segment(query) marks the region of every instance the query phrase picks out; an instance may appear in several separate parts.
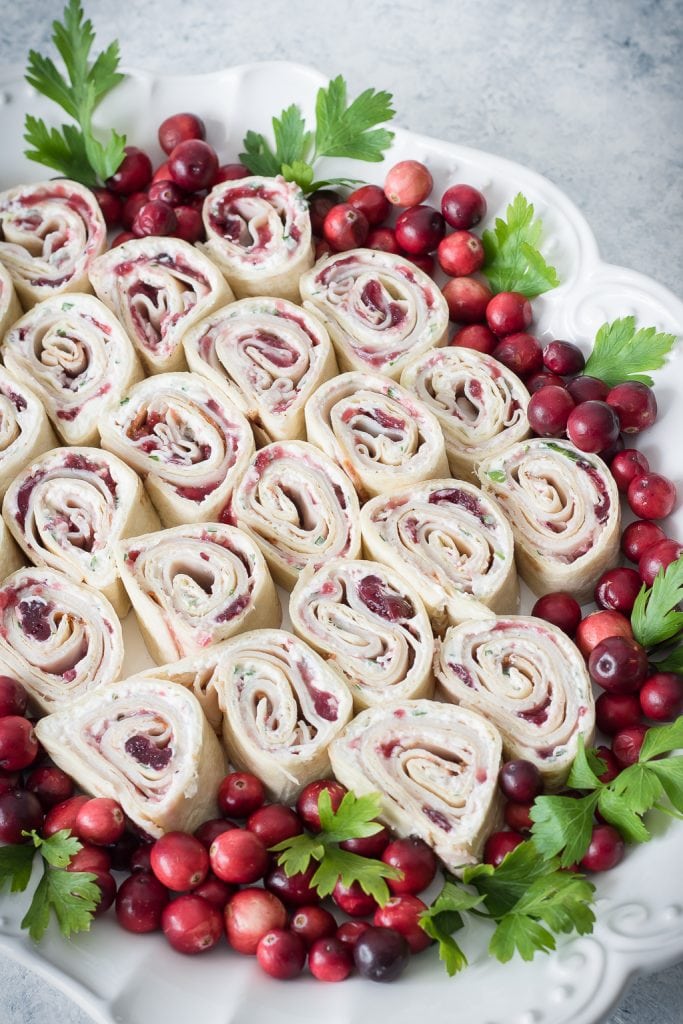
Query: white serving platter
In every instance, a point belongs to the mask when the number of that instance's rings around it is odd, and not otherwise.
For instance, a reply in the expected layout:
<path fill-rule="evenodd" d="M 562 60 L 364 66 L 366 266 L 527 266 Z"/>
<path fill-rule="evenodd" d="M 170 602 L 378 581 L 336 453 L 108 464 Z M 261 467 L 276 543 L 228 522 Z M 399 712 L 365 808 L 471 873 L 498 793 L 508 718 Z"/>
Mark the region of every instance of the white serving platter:
<path fill-rule="evenodd" d="M 119 930 L 111 914 L 97 923 L 91 932 L 66 941 L 53 928 L 37 946 L 19 928 L 28 897 L 3 895 L 0 899 L 0 951 L 32 969 L 69 996 L 100 1024 L 147 1024 L 151 1021 L 182 1024 L 198 1018 L 204 1024 L 300 1024 L 323 1020 L 328 1024 L 356 1024 L 381 1017 L 395 1024 L 413 1024 L 416 1018 L 468 1024 L 596 1024 L 611 1010 L 632 975 L 658 969 L 683 957 L 683 894 L 679 877 L 683 854 L 683 824 L 662 819 L 654 822 L 655 838 L 645 846 L 630 849 L 622 865 L 598 879 L 597 923 L 593 936 L 563 940 L 556 954 L 502 965 L 486 956 L 487 930 L 477 924 L 463 939 L 472 965 L 454 979 L 448 979 L 433 950 L 414 959 L 400 982 L 382 987 L 355 977 L 334 989 L 306 977 L 284 984 L 265 977 L 254 961 L 231 953 L 224 945 L 199 958 L 185 958 L 171 951 L 160 935 L 134 936 Z M 486 153 L 398 129 L 388 162 L 409 158 L 426 161 L 435 179 L 434 197 L 455 181 L 468 181 L 486 192 L 490 219 L 500 214 L 519 189 L 531 200 L 544 220 L 547 257 L 558 269 L 563 285 L 534 302 L 536 334 L 574 340 L 588 350 L 599 326 L 606 320 L 633 313 L 640 323 L 683 335 L 683 303 L 666 289 L 638 273 L 601 262 L 593 235 L 578 209 L 551 182 L 527 168 Z M 236 159 L 246 128 L 267 132 L 271 116 L 293 101 L 312 119 L 316 90 L 326 80 L 313 69 L 286 63 L 248 64 L 208 75 L 164 77 L 133 71 L 98 110 L 98 123 L 125 131 L 130 142 L 144 147 L 161 162 L 155 131 L 163 118 L 180 110 L 194 110 L 207 121 L 208 137 L 224 160 Z M 0 78 L 1 188 L 50 176 L 23 157 L 22 128 L 26 111 L 54 120 L 55 108 L 23 82 L 19 68 Z M 683 363 L 680 353 L 656 376 L 660 421 L 638 441 L 654 468 L 683 483 L 678 439 L 683 435 L 683 402 L 675 400 L 683 385 Z M 123 628 L 127 647 L 124 671 L 135 671 L 152 664 L 130 615 Z M 382 183 L 385 167 L 330 159 L 319 169 Z M 679 508 L 669 522 L 669 532 L 683 536 L 683 508 Z"/>

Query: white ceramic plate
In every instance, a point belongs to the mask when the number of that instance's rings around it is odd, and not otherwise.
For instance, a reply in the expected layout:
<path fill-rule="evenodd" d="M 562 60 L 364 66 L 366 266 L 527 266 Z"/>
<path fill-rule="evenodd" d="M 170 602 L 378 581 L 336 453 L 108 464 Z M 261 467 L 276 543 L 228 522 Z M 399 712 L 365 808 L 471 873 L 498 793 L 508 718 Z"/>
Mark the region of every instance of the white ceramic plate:
<path fill-rule="evenodd" d="M 443 1021 L 464 1020 L 469 1024 L 595 1024 L 615 1005 L 631 975 L 660 968 L 683 956 L 683 905 L 679 867 L 683 860 L 683 824 L 656 821 L 656 837 L 646 846 L 631 849 L 620 868 L 598 879 L 598 921 L 593 936 L 564 941 L 555 955 L 501 965 L 486 956 L 486 927 L 473 927 L 464 940 L 472 965 L 455 979 L 448 979 L 434 952 L 415 958 L 401 982 L 386 987 L 355 978 L 333 989 L 307 978 L 284 985 L 264 977 L 253 960 L 229 954 L 224 945 L 199 959 L 174 954 L 160 936 L 132 936 L 118 929 L 112 918 L 99 921 L 90 933 L 66 942 L 52 929 L 38 947 L 18 927 L 28 900 L 14 895 L 0 898 L 0 949 L 48 978 L 102 1024 L 147 1024 L 155 1020 L 178 1024 L 200 1018 L 203 1024 L 275 1024 L 324 1020 L 328 1024 L 352 1024 L 381 1017 L 397 1024 L 412 1024 L 416 1017 Z M 544 219 L 547 257 L 559 270 L 562 286 L 535 301 L 535 330 L 540 336 L 571 338 L 588 350 L 598 327 L 606 320 L 633 313 L 640 323 L 683 335 L 683 304 L 664 288 L 635 272 L 602 263 L 589 227 L 573 204 L 550 182 L 527 168 L 478 151 L 398 129 L 389 160 L 412 158 L 426 161 L 434 176 L 436 197 L 453 181 L 467 181 L 486 191 L 490 218 L 501 213 L 517 191 L 522 190 Z M 271 116 L 289 102 L 298 102 L 307 116 L 312 118 L 315 93 L 324 80 L 317 72 L 294 64 L 266 63 L 242 66 L 205 76 L 165 78 L 133 72 L 98 111 L 100 124 L 117 126 L 161 161 L 155 134 L 161 119 L 179 110 L 194 110 L 207 120 L 208 137 L 224 160 L 236 158 L 246 128 L 267 131 Z M 55 108 L 34 93 L 16 71 L 0 82 L 1 188 L 48 176 L 22 156 L 22 123 L 26 110 L 54 121 Z M 683 387 L 683 366 L 680 355 L 657 377 L 660 420 L 638 443 L 656 469 L 680 480 L 680 456 L 672 440 L 683 436 L 683 403 L 675 404 L 676 390 Z M 127 643 L 126 671 L 151 665 L 131 616 L 123 628 Z M 383 166 L 335 160 L 326 162 L 326 170 L 382 182 Z M 669 525 L 683 535 L 683 509 L 679 509 Z"/>

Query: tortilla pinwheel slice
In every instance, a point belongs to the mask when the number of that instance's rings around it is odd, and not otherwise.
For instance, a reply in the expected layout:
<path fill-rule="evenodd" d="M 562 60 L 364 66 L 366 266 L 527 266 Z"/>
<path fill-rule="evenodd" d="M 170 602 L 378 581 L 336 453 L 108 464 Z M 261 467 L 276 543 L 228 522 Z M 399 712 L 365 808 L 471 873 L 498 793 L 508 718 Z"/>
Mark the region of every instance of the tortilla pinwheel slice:
<path fill-rule="evenodd" d="M 6 526 L 4 520 L 0 517 L 0 578 L 4 580 L 8 576 L 23 566 L 25 561 L 20 550 Z"/>
<path fill-rule="evenodd" d="M 225 643 L 218 643 L 204 649 L 201 653 L 144 670 L 130 677 L 132 679 L 151 679 L 176 683 L 190 690 L 198 701 L 214 732 L 221 733 L 222 713 L 219 706 L 217 692 L 213 684 L 215 676 L 219 668 L 220 656 Z"/>
<path fill-rule="evenodd" d="M 42 404 L 35 394 L 4 367 L 0 366 L 0 501 L 4 496 L 8 487 L 17 474 L 44 452 L 55 447 L 58 443 Z"/>
<path fill-rule="evenodd" d="M 22 309 L 16 294 L 12 280 L 8 270 L 2 262 L 0 262 L 0 341 L 9 328 L 22 314 Z"/>

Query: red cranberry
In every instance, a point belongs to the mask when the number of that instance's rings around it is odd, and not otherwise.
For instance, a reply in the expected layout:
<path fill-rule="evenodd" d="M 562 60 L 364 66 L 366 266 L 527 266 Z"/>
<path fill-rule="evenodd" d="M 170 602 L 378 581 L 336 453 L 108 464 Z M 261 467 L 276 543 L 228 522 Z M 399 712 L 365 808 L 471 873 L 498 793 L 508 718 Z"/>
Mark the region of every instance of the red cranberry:
<path fill-rule="evenodd" d="M 665 570 L 673 562 L 678 560 L 683 554 L 683 545 L 674 540 L 666 539 L 656 543 L 645 550 L 638 563 L 638 577 L 649 588 L 661 570 Z"/>
<path fill-rule="evenodd" d="M 649 464 L 647 458 L 640 452 L 635 449 L 624 449 L 615 455 L 610 464 L 610 469 L 618 488 L 621 493 L 626 493 L 632 480 L 649 472 Z"/>
<path fill-rule="evenodd" d="M 102 188 L 96 188 L 92 190 L 96 198 L 101 210 L 106 224 L 108 228 L 114 227 L 120 223 L 123 209 L 121 198 L 113 192 L 108 189 Z"/>
<path fill-rule="evenodd" d="M 151 852 L 153 844 L 144 843 L 139 845 L 135 851 L 131 855 L 129 867 L 131 872 L 138 871 L 152 871 L 151 860 Z"/>
<path fill-rule="evenodd" d="M 601 731 L 608 735 L 613 735 L 624 729 L 640 723 L 641 719 L 641 708 L 638 696 L 630 693 L 606 693 L 600 695 L 596 702 L 596 722 Z"/>
<path fill-rule="evenodd" d="M 496 338 L 481 322 L 484 320 L 487 306 L 491 299 L 492 294 L 488 286 L 474 278 L 464 276 L 455 278 L 447 282 L 443 289 L 443 294 L 449 309 L 449 316 L 452 321 L 463 324 L 472 324 L 481 325 L 479 329 L 483 331 L 487 331 L 491 338 Z M 491 351 L 497 342 L 494 340 Z"/>
<path fill-rule="evenodd" d="M 486 214 L 487 204 L 484 195 L 478 190 L 468 184 L 456 184 L 449 187 L 442 196 L 441 205 L 442 213 L 447 223 L 456 230 L 471 228 L 480 222 Z"/>
<path fill-rule="evenodd" d="M 377 907 L 374 897 L 364 892 L 359 883 L 354 881 L 350 886 L 345 886 L 340 877 L 335 886 L 332 897 L 337 906 L 351 917 L 365 917 L 373 913 Z"/>
<path fill-rule="evenodd" d="M 340 843 L 340 847 L 345 850 L 370 858 L 379 858 L 389 844 L 391 837 L 387 828 L 383 826 L 374 835 L 362 838 L 356 838 L 347 840 Z"/>
<path fill-rule="evenodd" d="M 292 915 L 289 926 L 292 932 L 300 936 L 308 949 L 318 941 L 335 935 L 337 930 L 337 922 L 331 913 L 320 906 L 313 905 L 301 907 Z"/>
<path fill-rule="evenodd" d="M 20 773 L 16 772 L 12 773 L 5 773 L 0 771 L 0 795 L 18 789 L 20 782 Z"/>
<path fill-rule="evenodd" d="M 43 812 L 38 798 L 32 793 L 21 790 L 10 790 L 0 795 L 0 842 L 12 844 L 18 844 L 24 842 L 23 831 L 40 830 L 43 819 Z"/>
<path fill-rule="evenodd" d="M 442 215 L 432 207 L 424 205 L 416 205 L 410 207 L 401 213 L 396 222 L 395 232 L 398 243 L 404 251 L 412 256 L 420 256 L 428 253 L 436 248 L 443 237 L 445 228 Z"/>
<path fill-rule="evenodd" d="M 345 944 L 335 937 L 326 937 L 316 941 L 309 951 L 309 969 L 312 975 L 318 980 L 328 982 L 336 982 L 345 980 L 351 973 L 353 968 L 353 953 Z"/>
<path fill-rule="evenodd" d="M 370 226 L 380 225 L 390 213 L 390 204 L 382 189 L 377 185 L 368 184 L 357 189 L 348 196 L 347 202 L 355 209 L 364 214 Z"/>
<path fill-rule="evenodd" d="M 246 818 L 264 805 L 266 793 L 263 784 L 254 774 L 243 772 L 233 772 L 225 777 L 220 784 L 217 800 L 221 813 L 239 818 Z"/>
<path fill-rule="evenodd" d="M 632 639 L 633 635 L 629 619 L 617 611 L 604 610 L 591 614 L 581 621 L 577 628 L 575 641 L 582 654 L 586 657 L 606 638 L 618 636 Z"/>
<path fill-rule="evenodd" d="M 601 379 L 586 375 L 581 375 L 568 382 L 567 387 L 574 400 L 577 405 L 587 401 L 604 401 L 609 391 L 608 387 Z"/>
<path fill-rule="evenodd" d="M 670 514 L 674 507 L 676 500 L 676 486 L 667 478 L 657 473 L 647 473 L 634 479 L 629 486 L 627 494 L 628 503 L 635 515 L 647 520 L 664 518 Z"/>
<path fill-rule="evenodd" d="M 361 935 L 353 948 L 355 965 L 362 976 L 376 982 L 389 982 L 395 980 L 403 972 L 410 958 L 410 948 L 404 936 L 394 929 L 390 928 L 371 926 Z"/>
<path fill-rule="evenodd" d="M 168 891 L 152 873 L 138 871 L 126 878 L 119 888 L 116 898 L 116 915 L 119 925 L 126 930 L 135 933 L 146 933 L 158 930 L 161 926 L 162 914 L 168 902 Z"/>
<path fill-rule="evenodd" d="M 648 728 L 643 725 L 635 725 L 623 729 L 616 734 L 612 741 L 612 751 L 617 761 L 622 768 L 628 767 L 638 761 L 641 748 Z"/>
<path fill-rule="evenodd" d="M 533 822 L 530 816 L 530 812 L 533 802 L 522 803 L 510 801 L 506 803 L 504 810 L 504 818 L 507 825 L 514 832 L 521 833 L 530 831 L 533 825 Z"/>
<path fill-rule="evenodd" d="M 413 265 L 426 274 L 432 276 L 434 272 L 434 260 L 433 256 L 429 254 L 417 255 L 408 256 Z"/>
<path fill-rule="evenodd" d="M 182 142 L 195 139 L 204 140 L 206 136 L 205 124 L 201 118 L 191 113 L 183 112 L 168 117 L 161 124 L 158 131 L 159 144 L 166 154 L 170 154 L 177 145 Z"/>
<path fill-rule="evenodd" d="M 192 244 L 200 239 L 203 234 L 203 224 L 200 212 L 186 205 L 182 205 L 175 208 L 176 224 L 175 235 L 179 238 Z"/>
<path fill-rule="evenodd" d="M 182 188 L 190 192 L 195 192 L 212 186 L 218 169 L 218 159 L 214 150 L 210 145 L 200 139 L 188 139 L 177 144 L 171 152 L 168 161 L 168 168 L 171 179 Z"/>
<path fill-rule="evenodd" d="M 153 174 L 151 181 L 152 184 L 164 180 L 170 180 L 170 174 L 168 165 L 168 161 L 165 161 L 157 167 Z"/>
<path fill-rule="evenodd" d="M 220 911 L 205 899 L 194 894 L 185 894 L 165 906 L 161 916 L 161 926 L 168 943 L 177 951 L 189 955 L 197 954 L 211 949 L 217 944 L 223 932 L 223 923 Z"/>
<path fill-rule="evenodd" d="M 641 580 L 639 575 L 635 570 L 624 567 L 618 567 L 604 572 L 598 581 L 594 592 L 596 604 L 603 609 L 609 609 L 630 615 L 637 596 L 641 587 Z"/>
<path fill-rule="evenodd" d="M 76 819 L 79 809 L 90 799 L 86 796 L 74 796 L 56 805 L 47 812 L 43 826 L 43 836 L 48 837 L 59 831 L 66 829 L 74 832 Z"/>
<path fill-rule="evenodd" d="M 316 239 L 314 242 L 314 259 L 317 261 L 324 257 L 330 255 L 333 251 L 331 247 L 327 241 L 323 239 Z"/>
<path fill-rule="evenodd" d="M 388 879 L 387 884 L 393 895 L 414 895 L 426 889 L 436 875 L 437 862 L 434 852 L 424 841 L 416 836 L 393 840 L 384 851 L 381 858 L 384 862 L 398 869 L 404 874 L 401 879 Z"/>
<path fill-rule="evenodd" d="M 27 695 L 25 690 L 21 684 L 13 677 L 2 675 L 0 678 L 0 717 L 11 716 L 23 716 L 27 708 Z"/>
<path fill-rule="evenodd" d="M 222 817 L 217 819 L 211 819 L 203 823 L 195 831 L 194 835 L 205 847 L 208 850 L 216 838 L 221 834 L 230 830 L 239 827 L 234 823 Z"/>
<path fill-rule="evenodd" d="M 532 609 L 532 615 L 551 623 L 571 637 L 573 637 L 581 620 L 581 608 L 577 601 L 568 593 L 559 591 L 545 595 L 537 600 Z"/>
<path fill-rule="evenodd" d="M 209 868 L 209 857 L 205 848 L 197 838 L 184 832 L 177 831 L 167 833 L 156 841 L 150 853 L 151 866 L 155 876 L 170 890 L 181 892 L 192 889 L 205 879 Z"/>
<path fill-rule="evenodd" d="M 437 255 L 438 262 L 444 272 L 454 277 L 463 277 L 475 273 L 483 266 L 485 258 L 484 248 L 481 239 L 476 235 L 468 231 L 456 231 L 442 239 L 438 246 Z"/>
<path fill-rule="evenodd" d="M 223 912 L 226 906 L 235 893 L 235 888 L 231 886 L 210 874 L 204 881 L 193 890 L 193 894 L 201 897 L 206 900 L 220 911 Z"/>
<path fill-rule="evenodd" d="M 566 389 L 566 385 L 563 379 L 554 373 L 544 370 L 531 374 L 524 382 L 530 394 L 534 394 L 546 387 L 557 387 Z M 574 403 L 572 402 L 572 408 Z"/>
<path fill-rule="evenodd" d="M 585 363 L 585 359 L 579 347 L 570 342 L 561 340 L 553 340 L 546 345 L 543 350 L 543 361 L 546 368 L 550 371 L 562 376 L 577 374 L 583 370 Z"/>
<path fill-rule="evenodd" d="M 111 858 L 108 852 L 104 848 L 84 844 L 71 858 L 66 868 L 70 872 L 85 872 L 106 873 L 111 870 Z"/>
<path fill-rule="evenodd" d="M 63 802 L 73 795 L 73 781 L 67 774 L 57 767 L 49 765 L 45 765 L 33 769 L 26 781 L 26 789 L 37 796 L 44 810 L 48 810 L 57 804 Z"/>
<path fill-rule="evenodd" d="M 492 355 L 519 376 L 523 377 L 539 371 L 542 365 L 542 352 L 540 344 L 533 336 L 522 332 L 509 334 L 499 343 Z"/>
<path fill-rule="evenodd" d="M 114 902 L 117 891 L 117 887 L 116 882 L 111 874 L 107 871 L 92 871 L 96 876 L 93 881 L 98 887 L 100 891 L 99 900 L 94 911 L 94 917 L 100 917 L 111 907 Z"/>
<path fill-rule="evenodd" d="M 152 162 L 145 152 L 133 146 L 126 146 L 124 159 L 117 170 L 106 182 L 107 187 L 113 192 L 122 195 L 127 195 L 145 189 L 152 177 Z"/>
<path fill-rule="evenodd" d="M 500 770 L 499 779 L 499 786 L 505 797 L 509 800 L 523 803 L 531 802 L 543 792 L 543 782 L 539 770 L 533 763 L 522 759 L 507 761 Z"/>
<path fill-rule="evenodd" d="M 185 195 L 184 191 L 179 186 L 169 179 L 165 179 L 152 183 L 147 191 L 148 200 L 160 201 L 170 206 L 175 207 L 180 205 L 184 202 Z"/>
<path fill-rule="evenodd" d="M 311 880 L 317 869 L 317 865 L 312 865 L 304 872 L 296 873 L 291 876 L 287 876 L 283 867 L 278 865 L 269 871 L 265 879 L 265 885 L 267 889 L 277 895 L 288 906 L 298 907 L 320 902 L 320 898 L 316 890 L 311 884 Z"/>
<path fill-rule="evenodd" d="M 600 760 L 604 762 L 605 768 L 598 776 L 601 782 L 606 783 L 613 781 L 621 771 L 620 766 L 610 748 L 603 745 L 597 747 L 595 751 Z"/>
<path fill-rule="evenodd" d="M 589 871 L 602 871 L 609 870 L 617 865 L 623 857 L 625 849 L 624 841 L 617 830 L 610 825 L 599 825 L 593 828 L 590 844 L 580 863 L 582 868 Z"/>
<path fill-rule="evenodd" d="M 211 867 L 218 878 L 231 884 L 246 885 L 252 884 L 264 876 L 268 866 L 268 854 L 264 843 L 252 832 L 240 829 L 234 829 L 217 836 L 209 851 Z"/>
<path fill-rule="evenodd" d="M 125 831 L 125 820 L 123 812 L 118 802 L 109 798 L 93 798 L 82 805 L 77 814 L 75 825 L 75 831 L 79 838 L 95 845 L 110 845 L 118 841 Z"/>
<path fill-rule="evenodd" d="M 297 814 L 289 807 L 279 804 L 273 804 L 256 810 L 248 819 L 247 828 L 259 837 L 268 848 L 303 832 L 303 826 Z"/>
<path fill-rule="evenodd" d="M 124 871 L 129 872 L 131 869 L 131 862 L 135 853 L 142 847 L 149 848 L 151 844 L 145 841 L 140 842 L 140 837 L 131 830 L 125 832 L 119 840 L 108 848 L 108 852 L 111 858 L 111 869 L 115 871 Z M 149 863 L 144 869 L 150 870 Z"/>
<path fill-rule="evenodd" d="M 639 694 L 642 711 L 649 719 L 659 722 L 671 721 L 683 713 L 683 679 L 675 673 L 660 672 L 650 676 L 644 684 Z"/>
<path fill-rule="evenodd" d="M 112 241 L 110 247 L 111 249 L 115 248 L 120 245 L 124 244 L 136 238 L 136 237 L 133 233 L 128 231 L 124 231 L 116 235 Z"/>
<path fill-rule="evenodd" d="M 343 785 L 333 780 L 319 780 L 305 786 L 297 801 L 296 808 L 298 815 L 308 829 L 314 832 L 319 832 L 321 828 L 318 806 L 320 794 L 325 789 L 329 794 L 333 812 L 338 809 L 347 791 Z"/>
<path fill-rule="evenodd" d="M 574 445 L 582 451 L 592 453 L 597 453 L 607 448 L 616 441 L 619 434 L 619 422 L 615 412 L 605 402 L 597 401 L 586 401 L 577 406 L 571 411 L 567 423 L 567 433 Z"/>
<path fill-rule="evenodd" d="M 238 180 L 251 175 L 250 170 L 240 163 L 226 163 L 219 167 L 213 182 L 213 186 L 226 181 L 231 181 Z"/>
<path fill-rule="evenodd" d="M 371 249 L 391 253 L 396 255 L 400 254 L 400 247 L 396 239 L 395 231 L 389 227 L 379 227 L 370 230 L 365 243 L 365 247 Z"/>
<path fill-rule="evenodd" d="M 407 160 L 395 164 L 389 171 L 385 179 L 384 190 L 386 196 L 391 204 L 400 206 L 409 207 L 422 203 L 431 193 L 433 186 L 432 176 L 427 167 L 421 161 Z"/>
<path fill-rule="evenodd" d="M 622 694 L 631 693 L 638 689 L 646 678 L 648 664 L 646 650 L 634 640 L 620 636 L 608 636 L 591 651 L 588 663 L 589 673 L 594 681 L 610 693 Z"/>
<path fill-rule="evenodd" d="M 552 386 L 546 386 L 533 394 L 528 405 L 527 414 L 530 426 L 535 433 L 542 437 L 561 437 L 565 432 L 569 415 L 574 407 L 574 402 L 567 390 L 562 387 Z"/>
<path fill-rule="evenodd" d="M 657 416 L 657 405 L 654 393 L 651 388 L 637 381 L 631 381 L 614 386 L 608 394 L 606 401 L 617 413 L 622 431 L 627 434 L 637 433 L 653 424 Z"/>
<path fill-rule="evenodd" d="M 279 980 L 288 980 L 297 976 L 302 972 L 306 958 L 306 948 L 300 937 L 286 930 L 279 928 L 267 932 L 258 943 L 257 952 L 257 958 L 260 966 L 269 975 Z"/>
<path fill-rule="evenodd" d="M 160 236 L 167 236 L 173 234 L 177 227 L 177 219 L 173 208 L 158 200 L 147 202 L 140 207 L 133 222 L 132 229 L 135 237 Z"/>
<path fill-rule="evenodd" d="M 360 937 L 370 926 L 367 922 L 358 920 L 343 922 L 337 929 L 336 936 L 341 942 L 352 949 L 355 945 Z"/>
<path fill-rule="evenodd" d="M 25 718 L 15 715 L 8 715 L 0 719 L 0 769 L 10 772 L 20 771 L 27 767 L 34 762 L 38 753 L 38 742 L 36 738 L 32 723 Z"/>
<path fill-rule="evenodd" d="M 330 209 L 323 223 L 323 232 L 326 240 L 335 252 L 347 251 L 364 245 L 368 235 L 369 229 L 368 223 L 363 213 L 356 210 L 347 203 L 340 203 Z"/>
<path fill-rule="evenodd" d="M 342 199 L 338 193 L 330 189 L 319 189 L 312 193 L 308 198 L 309 213 L 311 222 L 311 226 L 313 234 L 318 236 L 322 235 L 325 218 L 332 208 L 342 203 Z"/>
<path fill-rule="evenodd" d="M 375 911 L 373 918 L 373 925 L 379 927 L 393 928 L 406 939 L 412 953 L 418 953 L 425 949 L 431 944 L 431 940 L 425 931 L 420 927 L 419 920 L 421 916 L 427 909 L 426 904 L 416 896 L 408 895 L 392 897 L 386 904 Z"/>
<path fill-rule="evenodd" d="M 469 348 L 487 355 L 491 355 L 496 347 L 498 340 L 486 326 L 481 324 L 473 324 L 461 328 L 453 337 L 450 342 L 451 346 Z M 454 279 L 457 280 L 466 280 L 464 279 Z"/>
<path fill-rule="evenodd" d="M 658 542 L 667 539 L 664 531 L 656 524 L 650 521 L 636 520 L 627 526 L 622 534 L 621 549 L 624 555 L 632 562 L 638 563 L 646 550 Z"/>
<path fill-rule="evenodd" d="M 499 831 L 491 834 L 487 840 L 484 849 L 483 859 L 485 863 L 491 864 L 495 867 L 498 867 L 505 857 L 513 850 L 524 841 L 522 836 L 517 833 L 508 831 Z"/>
<path fill-rule="evenodd" d="M 236 893 L 225 908 L 225 925 L 228 942 L 237 951 L 245 955 L 256 955 L 259 942 L 264 935 L 273 929 L 285 928 L 287 916 L 283 903 L 272 893 L 260 888 L 246 888 Z"/>
<path fill-rule="evenodd" d="M 489 328 L 498 336 L 524 332 L 531 323 L 532 319 L 532 309 L 530 301 L 524 296 L 516 292 L 500 292 L 491 299 L 486 310 L 486 317 Z"/>

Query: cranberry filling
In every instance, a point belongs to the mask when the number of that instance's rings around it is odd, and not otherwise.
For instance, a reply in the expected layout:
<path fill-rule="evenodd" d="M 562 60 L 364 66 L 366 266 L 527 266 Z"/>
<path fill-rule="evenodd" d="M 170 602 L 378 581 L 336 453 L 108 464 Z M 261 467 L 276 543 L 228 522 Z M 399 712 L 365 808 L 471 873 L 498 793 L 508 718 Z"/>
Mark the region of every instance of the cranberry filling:
<path fill-rule="evenodd" d="M 456 663 L 449 662 L 448 666 L 451 670 L 464 684 L 470 688 L 475 689 L 475 684 L 471 674 L 464 666 Z"/>
<path fill-rule="evenodd" d="M 241 614 L 248 605 L 251 597 L 251 589 L 248 594 L 244 594 L 237 598 L 215 618 L 218 623 L 229 621 Z"/>
<path fill-rule="evenodd" d="M 332 694 L 321 690 L 314 686 L 312 674 L 305 662 L 302 660 L 297 663 L 297 667 L 304 683 L 313 701 L 315 711 L 318 716 L 327 721 L 336 721 L 338 716 L 338 699 Z"/>
<path fill-rule="evenodd" d="M 533 725 L 539 726 L 547 722 L 548 714 L 547 710 L 551 703 L 551 698 L 547 697 L 543 704 L 533 710 L 517 712 L 517 717 L 521 718 Z"/>
<path fill-rule="evenodd" d="M 446 817 L 439 811 L 433 808 L 427 806 L 423 806 L 422 809 L 426 817 L 441 829 L 446 832 L 451 832 L 451 825 Z"/>
<path fill-rule="evenodd" d="M 363 578 L 358 585 L 358 595 L 362 602 L 374 613 L 384 619 L 395 622 L 401 619 L 408 619 L 413 617 L 415 612 L 411 602 L 397 594 L 389 592 L 384 586 L 379 576 L 371 575 Z"/>
<path fill-rule="evenodd" d="M 371 315 L 374 311 L 384 319 L 389 315 L 391 319 L 391 327 L 397 327 L 405 321 L 405 314 L 398 303 L 391 301 L 387 302 L 381 284 L 375 280 L 371 280 L 365 285 L 361 294 L 361 300 Z"/>
<path fill-rule="evenodd" d="M 10 389 L 5 393 L 7 398 L 12 402 L 18 412 L 22 412 L 27 408 L 27 404 L 23 396 L 19 395 Z"/>
<path fill-rule="evenodd" d="M 125 741 L 125 751 L 140 764 L 160 771 L 168 765 L 172 757 L 172 749 L 168 746 L 161 748 L 154 744 L 145 735 L 137 734 Z"/>
<path fill-rule="evenodd" d="M 38 641 L 43 642 L 50 638 L 51 628 L 48 617 L 53 608 L 53 604 L 38 600 L 20 601 L 18 608 L 24 632 Z"/>
<path fill-rule="evenodd" d="M 258 331 L 250 335 L 247 341 L 247 345 L 256 347 L 259 351 L 264 353 L 266 359 L 273 365 L 280 368 L 287 368 L 293 366 L 297 362 L 298 354 L 286 341 L 267 331 Z"/>
<path fill-rule="evenodd" d="M 478 499 L 474 496 L 459 488 L 453 488 L 451 489 L 443 489 L 432 492 L 429 497 L 429 504 L 454 504 L 463 508 L 484 523 L 486 515 Z"/>

